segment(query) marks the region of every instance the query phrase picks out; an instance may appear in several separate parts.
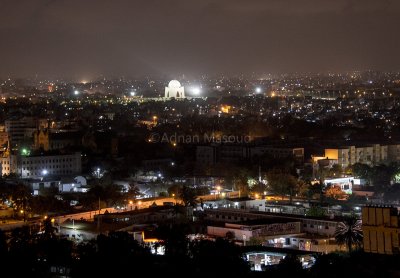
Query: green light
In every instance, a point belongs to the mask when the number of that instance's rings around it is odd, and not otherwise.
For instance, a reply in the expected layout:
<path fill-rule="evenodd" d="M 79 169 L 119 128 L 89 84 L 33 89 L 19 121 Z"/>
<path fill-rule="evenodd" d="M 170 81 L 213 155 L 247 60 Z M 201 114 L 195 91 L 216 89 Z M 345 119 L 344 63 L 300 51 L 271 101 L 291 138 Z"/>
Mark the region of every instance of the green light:
<path fill-rule="evenodd" d="M 25 149 L 22 149 L 21 153 L 22 151 L 22 155 L 28 155 L 29 153 L 29 151 L 28 150 L 24 148 Z"/>

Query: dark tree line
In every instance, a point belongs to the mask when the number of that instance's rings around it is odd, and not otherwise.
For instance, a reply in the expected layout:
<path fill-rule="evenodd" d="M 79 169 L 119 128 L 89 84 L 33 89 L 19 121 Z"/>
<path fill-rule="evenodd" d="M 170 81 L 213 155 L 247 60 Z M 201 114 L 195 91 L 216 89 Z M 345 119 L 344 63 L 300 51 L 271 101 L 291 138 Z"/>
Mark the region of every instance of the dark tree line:
<path fill-rule="evenodd" d="M 376 273 L 384 277 L 396 277 L 400 270 L 398 263 L 399 255 L 387 256 L 372 254 L 366 254 L 361 251 L 357 251 L 349 253 L 334 253 L 317 256 L 316 264 L 310 269 L 303 269 L 299 260 L 295 255 L 288 255 L 277 265 L 268 267 L 265 272 L 251 272 L 249 264 L 244 260 L 242 249 L 230 240 L 219 238 L 214 241 L 202 240 L 189 241 L 186 234 L 193 233 L 193 227 L 185 224 L 174 225 L 166 224 L 157 228 L 154 232 L 156 237 L 162 241 L 158 244 L 165 246 L 165 255 L 161 256 L 152 254 L 148 245 L 138 243 L 128 232 L 111 232 L 107 235 L 101 234 L 91 241 L 76 244 L 69 240 L 57 236 L 50 220 L 46 220 L 43 224 L 43 229 L 41 233 L 26 226 L 14 230 L 8 235 L 0 231 L 0 243 L 1 277 L 54 277 L 62 275 L 50 271 L 62 271 L 64 275 L 71 277 L 136 277 L 142 275 L 149 277 L 347 277 L 351 276 L 360 277 L 376 277 Z"/>

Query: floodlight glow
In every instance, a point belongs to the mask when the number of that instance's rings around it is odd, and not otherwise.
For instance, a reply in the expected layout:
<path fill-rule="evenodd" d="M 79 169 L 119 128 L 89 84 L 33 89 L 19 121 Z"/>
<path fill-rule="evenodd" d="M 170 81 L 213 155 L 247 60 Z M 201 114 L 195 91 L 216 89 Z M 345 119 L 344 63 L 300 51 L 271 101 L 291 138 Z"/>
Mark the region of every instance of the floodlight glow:
<path fill-rule="evenodd" d="M 45 175 L 49 174 L 48 173 L 48 170 L 44 169 L 43 171 L 42 169 L 42 174 Z"/>
<path fill-rule="evenodd" d="M 131 91 L 130 94 L 130 96 L 133 96 L 131 97 L 135 96 L 135 92 L 133 91 Z"/>
<path fill-rule="evenodd" d="M 192 90 L 195 95 L 199 95 L 201 92 L 200 88 L 198 87 L 194 87 L 196 88 L 192 88 L 194 89 Z"/>
<path fill-rule="evenodd" d="M 261 93 L 261 91 L 262 91 L 260 87 L 257 87 L 256 89 L 256 93 Z"/>
<path fill-rule="evenodd" d="M 79 95 L 79 91 L 77 90 L 75 90 L 74 93 L 75 95 Z"/>

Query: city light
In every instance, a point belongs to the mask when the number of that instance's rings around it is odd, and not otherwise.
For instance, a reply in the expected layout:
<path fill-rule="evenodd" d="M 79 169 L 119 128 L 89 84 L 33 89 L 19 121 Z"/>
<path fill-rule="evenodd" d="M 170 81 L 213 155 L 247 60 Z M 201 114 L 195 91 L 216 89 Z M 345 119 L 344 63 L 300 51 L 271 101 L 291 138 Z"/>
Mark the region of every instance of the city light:
<path fill-rule="evenodd" d="M 195 95 L 199 95 L 201 93 L 201 89 L 198 87 L 194 87 L 192 90 L 193 94 Z"/>
<path fill-rule="evenodd" d="M 79 91 L 77 90 L 75 90 L 74 93 L 74 95 L 79 95 Z"/>
<path fill-rule="evenodd" d="M 42 175 L 47 175 L 48 174 L 48 170 L 47 169 L 43 169 L 42 171 Z"/>
<path fill-rule="evenodd" d="M 259 87 L 258 87 L 255 89 L 256 93 L 261 93 L 262 91 L 263 90 Z"/>
<path fill-rule="evenodd" d="M 133 96 L 131 97 L 135 96 L 136 93 L 133 91 L 131 91 L 130 94 L 130 96 Z"/>

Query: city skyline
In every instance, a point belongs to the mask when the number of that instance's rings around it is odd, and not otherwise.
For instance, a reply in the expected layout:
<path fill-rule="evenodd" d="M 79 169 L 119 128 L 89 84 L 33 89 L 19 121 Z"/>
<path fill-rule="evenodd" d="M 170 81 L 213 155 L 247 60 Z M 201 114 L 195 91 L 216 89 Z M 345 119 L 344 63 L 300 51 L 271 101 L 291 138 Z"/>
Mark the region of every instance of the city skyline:
<path fill-rule="evenodd" d="M 0 76 L 67 76 L 73 78 L 92 79 L 102 74 L 133 76 L 153 75 L 168 76 L 211 74 L 257 74 L 291 72 L 314 72 L 362 70 L 370 69 L 396 71 L 400 60 L 397 50 L 400 45 L 400 39 L 395 35 L 400 19 L 396 16 L 400 10 L 400 4 L 394 1 L 295 1 L 208 1 L 112 1 L 34 1 L 0 1 L 0 34 L 2 41 L 0 48 Z"/>

